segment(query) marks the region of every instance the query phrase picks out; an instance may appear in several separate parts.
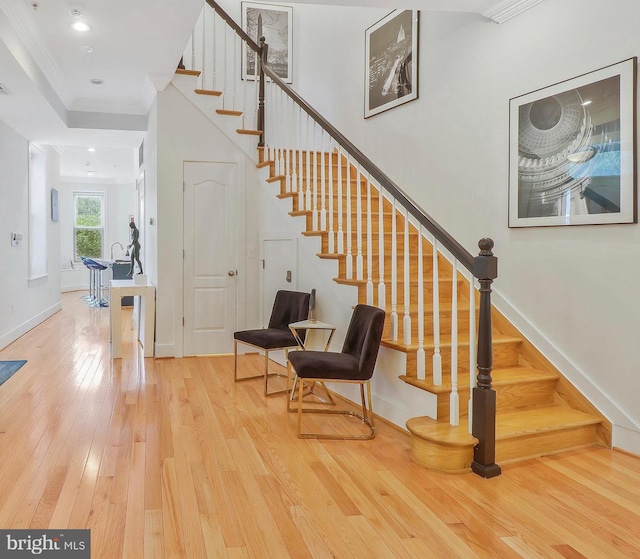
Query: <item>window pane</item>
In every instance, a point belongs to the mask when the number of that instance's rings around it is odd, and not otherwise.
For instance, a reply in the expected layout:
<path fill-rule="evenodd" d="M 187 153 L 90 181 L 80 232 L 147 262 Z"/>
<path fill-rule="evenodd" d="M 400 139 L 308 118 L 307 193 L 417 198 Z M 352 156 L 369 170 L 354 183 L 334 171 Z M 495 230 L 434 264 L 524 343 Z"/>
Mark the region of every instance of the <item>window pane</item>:
<path fill-rule="evenodd" d="M 75 229 L 75 241 L 76 261 L 82 256 L 90 258 L 102 258 L 102 229 Z"/>
<path fill-rule="evenodd" d="M 102 227 L 102 198 L 99 196 L 78 196 L 76 199 L 76 226 L 83 227 Z"/>

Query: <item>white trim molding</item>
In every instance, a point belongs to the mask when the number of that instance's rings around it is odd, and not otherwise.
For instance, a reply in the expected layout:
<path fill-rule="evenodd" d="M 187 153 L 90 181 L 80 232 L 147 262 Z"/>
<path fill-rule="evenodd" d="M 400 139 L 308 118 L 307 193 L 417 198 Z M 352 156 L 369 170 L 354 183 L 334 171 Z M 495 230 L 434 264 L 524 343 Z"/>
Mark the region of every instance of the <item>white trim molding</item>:
<path fill-rule="evenodd" d="M 544 0 L 506 0 L 483 12 L 482 15 L 490 19 L 496 23 L 501 24 L 519 15 L 529 9 L 542 2 Z"/>

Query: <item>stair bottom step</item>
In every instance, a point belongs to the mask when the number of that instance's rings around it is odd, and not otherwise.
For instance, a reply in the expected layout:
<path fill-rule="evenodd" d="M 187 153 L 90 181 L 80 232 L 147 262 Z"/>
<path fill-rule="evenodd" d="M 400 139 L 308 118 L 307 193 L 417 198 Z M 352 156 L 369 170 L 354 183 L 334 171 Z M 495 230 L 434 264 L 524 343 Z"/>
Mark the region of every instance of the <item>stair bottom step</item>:
<path fill-rule="evenodd" d="M 521 460 L 597 445 L 597 427 L 601 420 L 597 417 L 563 406 L 549 406 L 541 408 L 503 413 L 497 415 L 496 440 L 496 460 L 498 464 L 512 461 Z M 473 455 L 473 449 L 478 440 L 469 433 L 466 419 L 462 425 L 455 427 L 428 417 L 417 417 L 409 420 L 406 425 L 412 436 L 411 457 L 413 461 L 426 468 L 446 473 L 465 473 L 469 471 Z"/>

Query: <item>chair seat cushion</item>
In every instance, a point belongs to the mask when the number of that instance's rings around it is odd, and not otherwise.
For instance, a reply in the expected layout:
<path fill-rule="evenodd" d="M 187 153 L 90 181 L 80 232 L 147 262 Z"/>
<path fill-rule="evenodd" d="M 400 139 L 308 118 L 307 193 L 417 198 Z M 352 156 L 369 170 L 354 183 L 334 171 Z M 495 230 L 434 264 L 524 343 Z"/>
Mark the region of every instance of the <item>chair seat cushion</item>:
<path fill-rule="evenodd" d="M 298 351 L 289 353 L 289 360 L 299 378 L 310 378 L 350 380 L 365 380 L 369 377 L 360 373 L 358 359 L 348 354 L 332 352 L 316 351 Z"/>
<path fill-rule="evenodd" d="M 238 331 L 233 334 L 235 339 L 267 350 L 283 348 L 293 347 L 298 345 L 291 332 L 278 329 L 268 328 L 261 329 Z"/>

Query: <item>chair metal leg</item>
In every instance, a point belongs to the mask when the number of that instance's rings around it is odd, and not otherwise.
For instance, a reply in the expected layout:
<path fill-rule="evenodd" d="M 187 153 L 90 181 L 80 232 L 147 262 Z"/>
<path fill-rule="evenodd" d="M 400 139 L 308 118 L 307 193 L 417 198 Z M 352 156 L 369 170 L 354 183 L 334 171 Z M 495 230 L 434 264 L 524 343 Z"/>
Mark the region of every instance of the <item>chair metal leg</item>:
<path fill-rule="evenodd" d="M 297 409 L 298 417 L 298 438 L 305 438 L 327 439 L 344 440 L 369 440 L 375 438 L 375 429 L 372 405 L 370 381 L 347 381 L 333 380 L 330 382 L 344 382 L 352 384 L 356 383 L 360 385 L 360 389 L 362 410 L 362 415 L 346 409 L 303 409 L 304 383 L 302 379 L 298 379 L 298 405 Z M 303 413 L 329 414 L 332 415 L 344 415 L 356 418 L 369 427 L 369 432 L 364 434 L 348 435 L 333 435 L 321 433 L 302 433 L 302 421 Z M 367 384 L 368 407 L 365 397 L 364 385 Z M 303 379 L 309 382 L 315 381 L 319 382 L 321 379 Z"/>
<path fill-rule="evenodd" d="M 259 378 L 264 378 L 264 395 L 269 396 L 284 393 L 288 391 L 288 385 L 286 388 L 269 392 L 268 389 L 268 378 L 274 376 L 283 377 L 284 375 L 277 373 L 269 373 L 269 350 L 265 350 L 256 346 L 253 346 L 245 342 L 239 342 L 262 351 L 264 351 L 264 370 L 261 374 L 238 378 L 238 340 L 234 340 L 234 381 L 236 382 Z M 288 364 L 288 348 L 277 348 L 280 349 L 284 349 L 285 353 L 285 357 Z"/>

